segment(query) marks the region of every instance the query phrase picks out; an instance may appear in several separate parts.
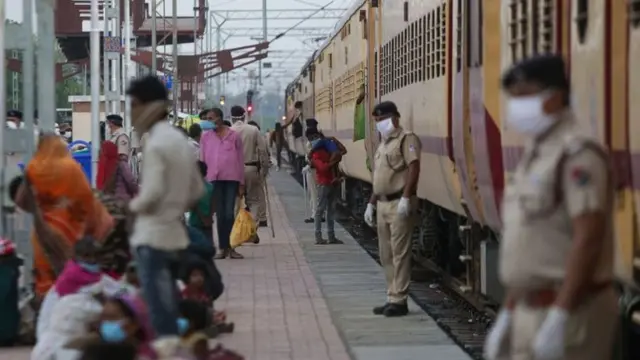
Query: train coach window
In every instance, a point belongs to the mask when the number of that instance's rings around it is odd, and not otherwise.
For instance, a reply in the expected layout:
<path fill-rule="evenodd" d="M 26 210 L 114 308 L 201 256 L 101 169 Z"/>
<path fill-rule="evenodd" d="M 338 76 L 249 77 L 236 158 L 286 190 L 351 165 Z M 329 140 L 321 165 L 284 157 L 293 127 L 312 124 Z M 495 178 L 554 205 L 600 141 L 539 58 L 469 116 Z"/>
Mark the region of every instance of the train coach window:
<path fill-rule="evenodd" d="M 633 28 L 636 28 L 640 26 L 640 0 L 630 0 L 629 5 L 629 19 L 630 23 Z"/>
<path fill-rule="evenodd" d="M 463 36 L 462 27 L 462 0 L 457 0 L 456 17 L 456 60 L 455 58 L 456 66 L 456 72 L 462 72 L 462 45 L 463 41 L 462 36 Z"/>
<path fill-rule="evenodd" d="M 532 6 L 534 14 L 533 19 L 533 34 L 534 39 L 532 43 L 534 52 L 537 53 L 550 53 L 554 51 L 555 47 L 554 39 L 555 37 L 555 25 L 554 2 L 553 0 L 533 0 Z"/>
<path fill-rule="evenodd" d="M 588 29 L 589 11 L 589 0 L 577 0 L 576 13 L 575 21 L 577 26 L 577 30 L 579 42 L 582 44 L 586 41 L 586 34 Z"/>
<path fill-rule="evenodd" d="M 509 19 L 508 23 L 509 29 L 509 44 L 511 52 L 512 61 L 515 62 L 528 56 L 529 17 L 528 4 L 528 0 L 511 0 L 509 7 Z"/>

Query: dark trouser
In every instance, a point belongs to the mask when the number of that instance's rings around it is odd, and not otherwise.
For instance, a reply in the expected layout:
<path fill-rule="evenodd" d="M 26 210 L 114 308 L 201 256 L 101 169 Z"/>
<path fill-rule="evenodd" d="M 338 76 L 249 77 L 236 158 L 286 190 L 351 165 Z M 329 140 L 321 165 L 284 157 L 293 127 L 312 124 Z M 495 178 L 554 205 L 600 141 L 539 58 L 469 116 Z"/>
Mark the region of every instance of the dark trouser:
<path fill-rule="evenodd" d="M 317 239 L 321 239 L 322 232 L 321 227 L 322 223 L 322 219 L 326 211 L 326 218 L 328 237 L 331 239 L 335 238 L 335 220 L 336 204 L 338 196 L 338 187 L 335 185 L 318 185 L 317 190 L 318 198 L 316 208 L 314 221 L 315 223 L 315 235 Z"/>
<path fill-rule="evenodd" d="M 276 163 L 278 167 L 281 167 L 282 158 L 282 154 L 283 146 L 281 145 L 276 145 Z"/>
<path fill-rule="evenodd" d="M 178 306 L 179 300 L 178 290 L 176 284 L 181 254 L 177 251 L 165 251 L 146 246 L 140 246 L 135 249 L 135 256 L 137 263 L 137 271 L 142 289 L 142 293 L 149 309 L 152 326 L 157 337 L 178 336 L 177 319 L 179 315 L 179 310 Z"/>
<path fill-rule="evenodd" d="M 218 237 L 218 245 L 220 249 L 225 250 L 230 248 L 230 235 L 235 219 L 235 204 L 240 183 L 236 181 L 213 181 L 214 189 L 214 204 L 216 213 Z"/>

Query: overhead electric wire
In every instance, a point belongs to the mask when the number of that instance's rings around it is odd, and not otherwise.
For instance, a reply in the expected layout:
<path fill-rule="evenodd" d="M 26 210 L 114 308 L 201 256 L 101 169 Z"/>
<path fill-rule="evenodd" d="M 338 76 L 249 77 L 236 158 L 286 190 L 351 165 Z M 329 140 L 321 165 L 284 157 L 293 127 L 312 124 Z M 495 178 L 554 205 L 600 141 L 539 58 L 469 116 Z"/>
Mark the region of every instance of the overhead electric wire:
<path fill-rule="evenodd" d="M 325 9 L 333 3 L 336 1 L 334 0 L 333 0 L 319 8 L 308 16 L 304 18 L 294 25 L 289 28 L 283 32 L 275 36 L 270 42 L 271 43 L 278 39 L 282 38 L 284 36 L 290 31 L 301 25 L 301 24 L 310 19 L 318 13 Z"/>

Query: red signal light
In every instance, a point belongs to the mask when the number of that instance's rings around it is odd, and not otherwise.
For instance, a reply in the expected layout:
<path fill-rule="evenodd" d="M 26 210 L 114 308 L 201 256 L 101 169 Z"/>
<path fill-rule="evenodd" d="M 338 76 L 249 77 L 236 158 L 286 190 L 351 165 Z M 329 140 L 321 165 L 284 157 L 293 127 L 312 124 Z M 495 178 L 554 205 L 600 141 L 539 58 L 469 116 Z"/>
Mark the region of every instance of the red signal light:
<path fill-rule="evenodd" d="M 249 112 L 252 112 L 253 109 L 251 105 L 250 104 L 247 108 L 248 113 Z"/>

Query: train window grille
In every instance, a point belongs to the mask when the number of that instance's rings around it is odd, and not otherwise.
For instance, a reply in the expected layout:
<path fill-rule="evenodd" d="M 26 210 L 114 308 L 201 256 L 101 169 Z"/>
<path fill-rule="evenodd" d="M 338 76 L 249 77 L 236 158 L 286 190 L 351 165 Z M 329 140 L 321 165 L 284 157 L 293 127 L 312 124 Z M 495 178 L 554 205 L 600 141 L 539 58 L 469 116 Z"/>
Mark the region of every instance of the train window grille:
<path fill-rule="evenodd" d="M 589 0 L 577 0 L 575 23 L 576 22 L 579 43 L 582 44 L 585 42 L 588 28 L 589 12 Z"/>
<path fill-rule="evenodd" d="M 511 57 L 513 62 L 528 57 L 528 31 L 529 21 L 528 0 L 511 0 L 509 7 L 509 20 L 508 24 L 509 28 L 509 44 L 511 52 Z"/>
<path fill-rule="evenodd" d="M 409 85 L 409 50 L 410 46 L 409 39 L 410 29 L 408 27 L 403 30 L 402 35 L 402 79 L 402 83 L 401 87 L 403 88 Z"/>
<path fill-rule="evenodd" d="M 429 12 L 427 15 L 427 56 L 427 79 L 433 79 L 433 70 L 432 65 L 434 62 L 433 55 L 434 57 L 433 50 L 434 29 L 433 26 L 433 13 Z"/>
<path fill-rule="evenodd" d="M 377 99 L 378 97 L 379 73 L 380 74 L 379 68 L 378 68 L 380 63 L 379 58 L 379 52 L 375 50 L 374 57 L 374 65 L 373 74 L 374 78 L 373 79 L 374 83 L 373 85 L 374 99 Z M 363 82 L 364 84 L 364 80 L 363 78 Z"/>
<path fill-rule="evenodd" d="M 462 22 L 462 14 L 463 8 L 462 10 L 463 5 L 462 0 L 457 0 L 456 19 L 456 52 L 456 72 L 458 73 L 462 71 L 462 45 L 463 41 L 462 36 L 463 36 L 462 27 L 463 23 Z"/>
<path fill-rule="evenodd" d="M 554 51 L 555 47 L 555 8 L 553 0 L 532 0 L 532 45 L 534 53 L 550 53 Z"/>
<path fill-rule="evenodd" d="M 418 73 L 419 81 L 425 81 L 426 71 L 426 16 L 423 16 L 419 21 L 419 26 L 418 31 L 419 35 L 418 42 L 419 50 L 418 48 L 419 59 L 418 68 Z"/>
<path fill-rule="evenodd" d="M 436 10 L 436 22 L 435 26 L 437 30 L 436 33 L 435 54 L 436 52 L 435 76 L 440 77 L 444 75 L 444 70 L 443 65 L 445 54 L 444 48 L 446 48 L 446 40 L 444 37 L 446 33 L 445 29 L 446 29 L 445 17 L 444 14 L 443 9 L 440 5 Z"/>
<path fill-rule="evenodd" d="M 634 28 L 638 28 L 640 25 L 640 0 L 630 0 L 629 3 L 629 19 L 630 25 Z"/>

